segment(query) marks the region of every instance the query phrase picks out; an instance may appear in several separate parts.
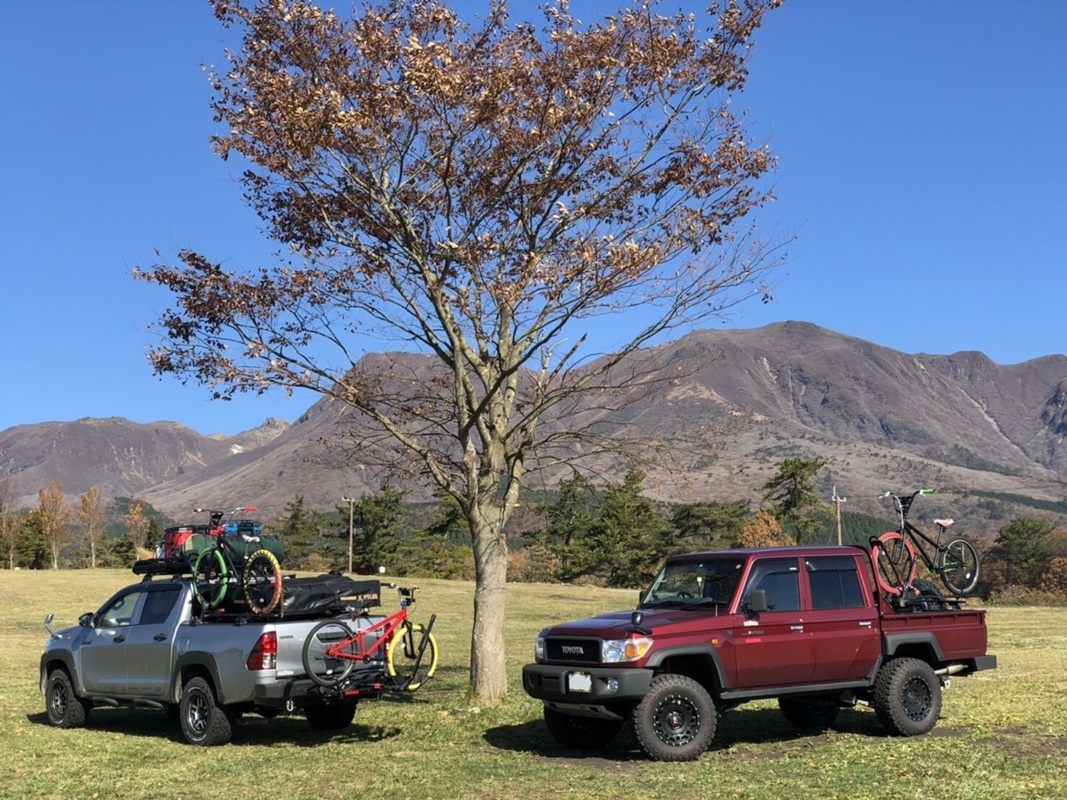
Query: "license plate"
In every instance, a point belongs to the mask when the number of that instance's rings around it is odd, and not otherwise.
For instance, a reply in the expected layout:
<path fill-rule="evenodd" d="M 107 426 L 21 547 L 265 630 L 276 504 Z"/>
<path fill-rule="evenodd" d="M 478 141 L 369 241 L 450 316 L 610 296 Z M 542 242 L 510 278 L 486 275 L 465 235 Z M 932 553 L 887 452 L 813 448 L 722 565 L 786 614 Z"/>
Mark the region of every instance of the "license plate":
<path fill-rule="evenodd" d="M 568 674 L 567 685 L 569 691 L 579 693 L 591 693 L 592 689 L 592 677 L 586 673 L 577 672 Z"/>

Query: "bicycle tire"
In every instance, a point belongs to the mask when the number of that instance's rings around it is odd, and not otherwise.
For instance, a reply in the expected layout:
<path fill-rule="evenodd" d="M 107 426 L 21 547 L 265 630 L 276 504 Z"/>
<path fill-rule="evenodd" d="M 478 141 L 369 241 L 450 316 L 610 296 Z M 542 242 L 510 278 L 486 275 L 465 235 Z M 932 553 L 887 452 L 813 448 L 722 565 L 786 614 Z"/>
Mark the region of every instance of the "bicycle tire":
<path fill-rule="evenodd" d="M 193 572 L 193 583 L 194 595 L 204 609 L 214 609 L 221 605 L 227 593 L 228 587 L 229 573 L 225 558 L 218 548 L 212 547 L 201 552 L 196 561 Z"/>
<path fill-rule="evenodd" d="M 891 595 L 899 595 L 913 582 L 917 568 L 916 553 L 911 541 L 898 532 L 892 531 L 884 534 L 877 539 L 872 548 L 872 560 L 875 565 L 874 574 L 879 587 L 884 592 Z"/>
<path fill-rule="evenodd" d="M 328 652 L 330 648 L 353 638 L 354 634 L 344 623 L 336 620 L 326 620 L 313 627 L 305 641 L 302 653 L 302 660 L 306 675 L 317 684 L 324 687 L 333 687 L 342 682 L 354 668 L 357 658 L 332 655 Z M 354 654 L 355 642 L 345 645 L 345 650 Z"/>
<path fill-rule="evenodd" d="M 255 614 L 267 614 L 275 609 L 282 597 L 282 574 L 279 562 L 274 554 L 264 548 L 253 553 L 248 559 L 243 570 L 242 585 L 247 605 Z"/>
<path fill-rule="evenodd" d="M 967 541 L 961 538 L 956 538 L 949 542 L 941 552 L 939 560 L 939 574 L 942 581 L 949 590 L 957 595 L 965 595 L 973 591 L 978 582 L 980 567 L 978 554 L 975 548 Z"/>
<path fill-rule="evenodd" d="M 438 662 L 438 651 L 436 641 L 432 633 L 424 630 L 423 626 L 415 622 L 398 627 L 388 646 L 387 671 L 389 676 L 398 687 L 406 691 L 415 691 L 434 676 Z M 420 656 L 419 649 L 422 645 L 425 638 L 425 647 Z"/>

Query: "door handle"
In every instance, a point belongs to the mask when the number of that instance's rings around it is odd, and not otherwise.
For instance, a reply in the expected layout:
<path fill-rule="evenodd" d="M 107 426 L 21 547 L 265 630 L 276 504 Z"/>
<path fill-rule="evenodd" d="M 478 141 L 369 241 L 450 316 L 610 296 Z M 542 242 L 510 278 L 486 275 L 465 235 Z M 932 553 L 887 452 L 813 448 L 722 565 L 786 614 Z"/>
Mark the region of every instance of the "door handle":
<path fill-rule="evenodd" d="M 114 637 L 113 641 L 117 643 L 121 643 L 125 641 L 126 637 L 123 635 L 118 635 Z"/>
<path fill-rule="evenodd" d="M 871 621 L 860 621 L 859 623 L 860 627 L 870 628 L 872 624 Z"/>
<path fill-rule="evenodd" d="M 798 632 L 803 631 L 804 627 L 803 625 L 791 625 L 790 628 L 791 631 Z"/>
<path fill-rule="evenodd" d="M 167 639 L 166 634 L 162 633 L 158 633 L 153 637 L 154 641 L 161 642 Z"/>

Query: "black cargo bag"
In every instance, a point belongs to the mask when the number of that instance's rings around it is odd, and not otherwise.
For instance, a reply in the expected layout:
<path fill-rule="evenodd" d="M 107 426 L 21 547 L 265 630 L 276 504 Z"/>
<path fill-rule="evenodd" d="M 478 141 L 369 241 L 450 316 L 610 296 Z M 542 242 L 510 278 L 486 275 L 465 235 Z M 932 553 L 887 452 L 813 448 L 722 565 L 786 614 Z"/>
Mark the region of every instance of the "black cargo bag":
<path fill-rule="evenodd" d="M 367 608 L 381 605 L 381 585 L 379 580 L 355 580 L 347 576 L 326 574 L 312 577 L 286 578 L 283 585 L 283 595 L 280 612 L 285 616 L 338 614 L 349 608 L 356 607 Z"/>
<path fill-rule="evenodd" d="M 279 535 L 257 533 L 253 536 L 249 535 L 254 541 L 247 541 L 242 533 L 227 531 L 221 534 L 223 544 L 231 558 L 238 564 L 242 564 L 258 550 L 265 549 L 274 555 L 280 564 L 284 562 L 284 551 Z"/>

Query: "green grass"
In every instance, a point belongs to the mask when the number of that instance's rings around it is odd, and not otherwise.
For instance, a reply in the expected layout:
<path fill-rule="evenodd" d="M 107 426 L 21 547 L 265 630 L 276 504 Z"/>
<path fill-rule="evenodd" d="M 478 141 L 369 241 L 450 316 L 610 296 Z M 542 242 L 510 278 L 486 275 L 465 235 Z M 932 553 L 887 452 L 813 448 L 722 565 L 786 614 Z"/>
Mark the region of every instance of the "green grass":
<path fill-rule="evenodd" d="M 46 637 L 41 620 L 51 610 L 58 625 L 73 624 L 81 612 L 94 610 L 114 591 L 132 581 L 128 572 L 102 571 L 0 572 L 0 795 L 6 798 L 359 798 L 701 798 L 872 798 L 930 800 L 1067 797 L 1067 623 L 1067 610 L 1026 608 L 990 609 L 990 650 L 999 657 L 1000 669 L 955 681 L 946 695 L 941 721 L 930 735 L 913 739 L 887 738 L 869 708 L 843 712 L 831 732 L 814 736 L 791 729 L 771 702 L 749 704 L 724 716 L 713 748 L 695 763 L 666 764 L 647 761 L 628 738 L 617 748 L 589 757 L 554 745 L 541 722 L 540 706 L 522 694 L 518 672 L 532 655 L 533 638 L 546 624 L 633 605 L 637 593 L 564 586 L 513 585 L 509 598 L 508 664 L 511 695 L 497 707 L 479 708 L 466 695 L 473 586 L 467 583 L 423 580 L 415 617 L 421 621 L 434 611 L 443 666 L 437 679 L 413 696 L 363 703 L 352 728 L 339 734 L 316 733 L 298 716 L 267 720 L 248 714 L 237 728 L 232 745 L 200 749 L 183 744 L 176 724 L 157 711 L 95 708 L 85 729 L 59 730 L 48 726 L 38 688 L 38 659 Z"/>

